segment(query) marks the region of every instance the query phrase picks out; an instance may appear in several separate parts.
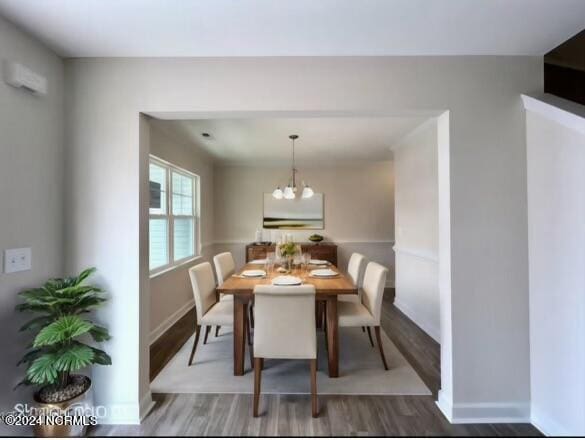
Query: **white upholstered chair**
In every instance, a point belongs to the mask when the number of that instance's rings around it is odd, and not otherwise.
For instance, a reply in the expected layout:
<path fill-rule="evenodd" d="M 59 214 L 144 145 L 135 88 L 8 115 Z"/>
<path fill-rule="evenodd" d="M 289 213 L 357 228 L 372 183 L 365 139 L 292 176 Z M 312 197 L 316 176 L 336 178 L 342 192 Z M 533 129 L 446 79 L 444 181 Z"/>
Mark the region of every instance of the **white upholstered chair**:
<path fill-rule="evenodd" d="M 230 252 L 223 252 L 213 257 L 217 281 L 218 285 L 220 285 L 234 274 L 236 266 L 234 258 Z M 220 294 L 220 301 L 226 301 L 233 300 L 233 296 L 231 295 Z M 216 326 L 215 333 L 216 338 L 219 334 L 220 326 Z"/>
<path fill-rule="evenodd" d="M 215 268 L 217 279 L 218 284 L 221 284 L 234 274 L 236 267 L 234 259 L 230 252 L 223 252 L 213 257 L 213 260 Z M 224 295 L 225 298 L 232 297 L 229 295 Z"/>
<path fill-rule="evenodd" d="M 383 295 L 388 269 L 379 264 L 374 262 L 369 262 L 366 268 L 363 281 L 363 286 L 362 299 L 361 303 L 343 302 L 338 302 L 338 322 L 340 328 L 347 327 L 366 327 L 373 347 L 373 342 L 371 338 L 370 328 L 374 327 L 376 337 L 384 367 L 387 371 L 388 368 L 384 354 L 380 332 L 380 324 Z"/>
<path fill-rule="evenodd" d="M 315 308 L 315 287 L 310 285 L 284 287 L 268 285 L 259 285 L 254 288 L 256 321 L 254 335 L 254 400 L 253 415 L 257 418 L 261 385 L 261 373 L 264 359 L 268 358 L 291 359 L 310 359 L 312 411 L 313 418 L 318 416 L 318 409 L 316 383 L 317 353 Z"/>
<path fill-rule="evenodd" d="M 353 253 L 350 258 L 348 265 L 347 272 L 352 281 L 358 289 L 358 295 L 339 295 L 337 300 L 342 301 L 358 303 L 361 302 L 361 298 L 362 292 L 361 290 L 364 272 L 367 262 L 366 258 L 361 254 L 357 253 Z"/>
<path fill-rule="evenodd" d="M 204 340 L 204 345 L 207 341 L 208 334 L 212 326 L 233 326 L 233 302 L 229 301 L 217 301 L 215 289 L 215 281 L 211 264 L 208 262 L 204 262 L 190 268 L 189 273 L 195 301 L 197 322 L 195 338 L 188 364 L 191 365 L 193 360 L 199 339 L 202 326 L 205 326 L 206 330 Z"/>

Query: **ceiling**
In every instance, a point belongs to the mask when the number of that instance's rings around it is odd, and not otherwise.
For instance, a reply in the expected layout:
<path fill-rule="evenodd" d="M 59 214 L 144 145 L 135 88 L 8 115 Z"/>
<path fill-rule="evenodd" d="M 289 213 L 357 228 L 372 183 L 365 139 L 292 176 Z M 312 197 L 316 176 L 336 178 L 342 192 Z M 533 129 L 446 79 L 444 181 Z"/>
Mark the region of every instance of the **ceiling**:
<path fill-rule="evenodd" d="M 583 29 L 585 21 L 585 0 L 237 0 L 0 0 L 0 14 L 38 37 L 59 54 L 66 57 L 87 57 L 252 56 L 340 56 L 363 55 L 542 55 Z"/>
<path fill-rule="evenodd" d="M 336 164 L 345 162 L 390 160 L 393 156 L 390 147 L 426 120 L 420 117 L 337 117 L 333 118 L 277 118 L 255 119 L 220 119 L 172 121 L 152 120 L 151 125 L 177 139 L 202 150 L 218 164 L 289 164 L 291 157 L 291 142 L 288 136 L 293 133 L 299 135 L 295 145 L 296 159 L 299 164 L 309 165 L 314 162 L 322 165 L 326 163 Z M 209 138 L 202 137 L 202 133 L 210 134 Z"/>

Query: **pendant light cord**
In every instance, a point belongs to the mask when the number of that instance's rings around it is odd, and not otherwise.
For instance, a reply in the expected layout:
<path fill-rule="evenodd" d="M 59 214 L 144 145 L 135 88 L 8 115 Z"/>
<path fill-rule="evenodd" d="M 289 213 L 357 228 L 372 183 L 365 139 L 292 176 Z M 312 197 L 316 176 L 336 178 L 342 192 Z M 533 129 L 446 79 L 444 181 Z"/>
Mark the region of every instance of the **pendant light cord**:
<path fill-rule="evenodd" d="M 293 188 L 297 187 L 296 186 L 296 180 L 295 171 L 296 173 L 295 164 L 295 140 L 293 137 L 292 142 L 292 174 Z"/>

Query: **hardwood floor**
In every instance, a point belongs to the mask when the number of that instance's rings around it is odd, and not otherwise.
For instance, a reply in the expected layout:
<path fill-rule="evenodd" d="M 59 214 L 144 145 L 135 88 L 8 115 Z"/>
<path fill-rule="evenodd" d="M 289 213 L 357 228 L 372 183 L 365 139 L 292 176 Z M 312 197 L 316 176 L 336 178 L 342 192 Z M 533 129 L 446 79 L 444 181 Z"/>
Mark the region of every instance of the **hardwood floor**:
<path fill-rule="evenodd" d="M 529 424 L 478 424 L 452 425 L 445 418 L 435 404 L 436 395 L 440 387 L 440 347 L 393 305 L 394 289 L 387 289 L 383 302 L 382 327 L 433 393 L 433 396 L 319 396 L 320 416 L 315 419 L 311 417 L 310 395 L 262 395 L 260 402 L 260 417 L 255 420 L 252 416 L 253 395 L 223 394 L 159 394 L 152 396 L 157 404 L 140 426 L 100 426 L 90 430 L 89 435 L 102 436 L 359 436 L 508 436 L 541 436 L 540 432 Z M 194 318 L 183 318 L 172 332 L 176 341 L 166 341 L 168 335 L 164 335 L 151 348 L 151 377 L 164 366 L 181 340 L 186 340 L 192 333 L 194 326 Z M 364 344 L 369 342 L 364 335 Z"/>

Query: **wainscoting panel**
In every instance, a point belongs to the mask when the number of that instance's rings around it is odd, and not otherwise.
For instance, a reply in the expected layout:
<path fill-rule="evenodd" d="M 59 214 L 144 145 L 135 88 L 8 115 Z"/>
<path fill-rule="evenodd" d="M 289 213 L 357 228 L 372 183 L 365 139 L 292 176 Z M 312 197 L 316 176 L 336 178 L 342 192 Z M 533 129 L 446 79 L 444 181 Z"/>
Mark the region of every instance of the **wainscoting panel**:
<path fill-rule="evenodd" d="M 396 254 L 396 291 L 395 306 L 399 309 L 436 341 L 440 343 L 440 306 L 438 276 L 438 258 L 433 252 L 415 249 L 411 249 L 395 246 L 394 250 Z"/>

